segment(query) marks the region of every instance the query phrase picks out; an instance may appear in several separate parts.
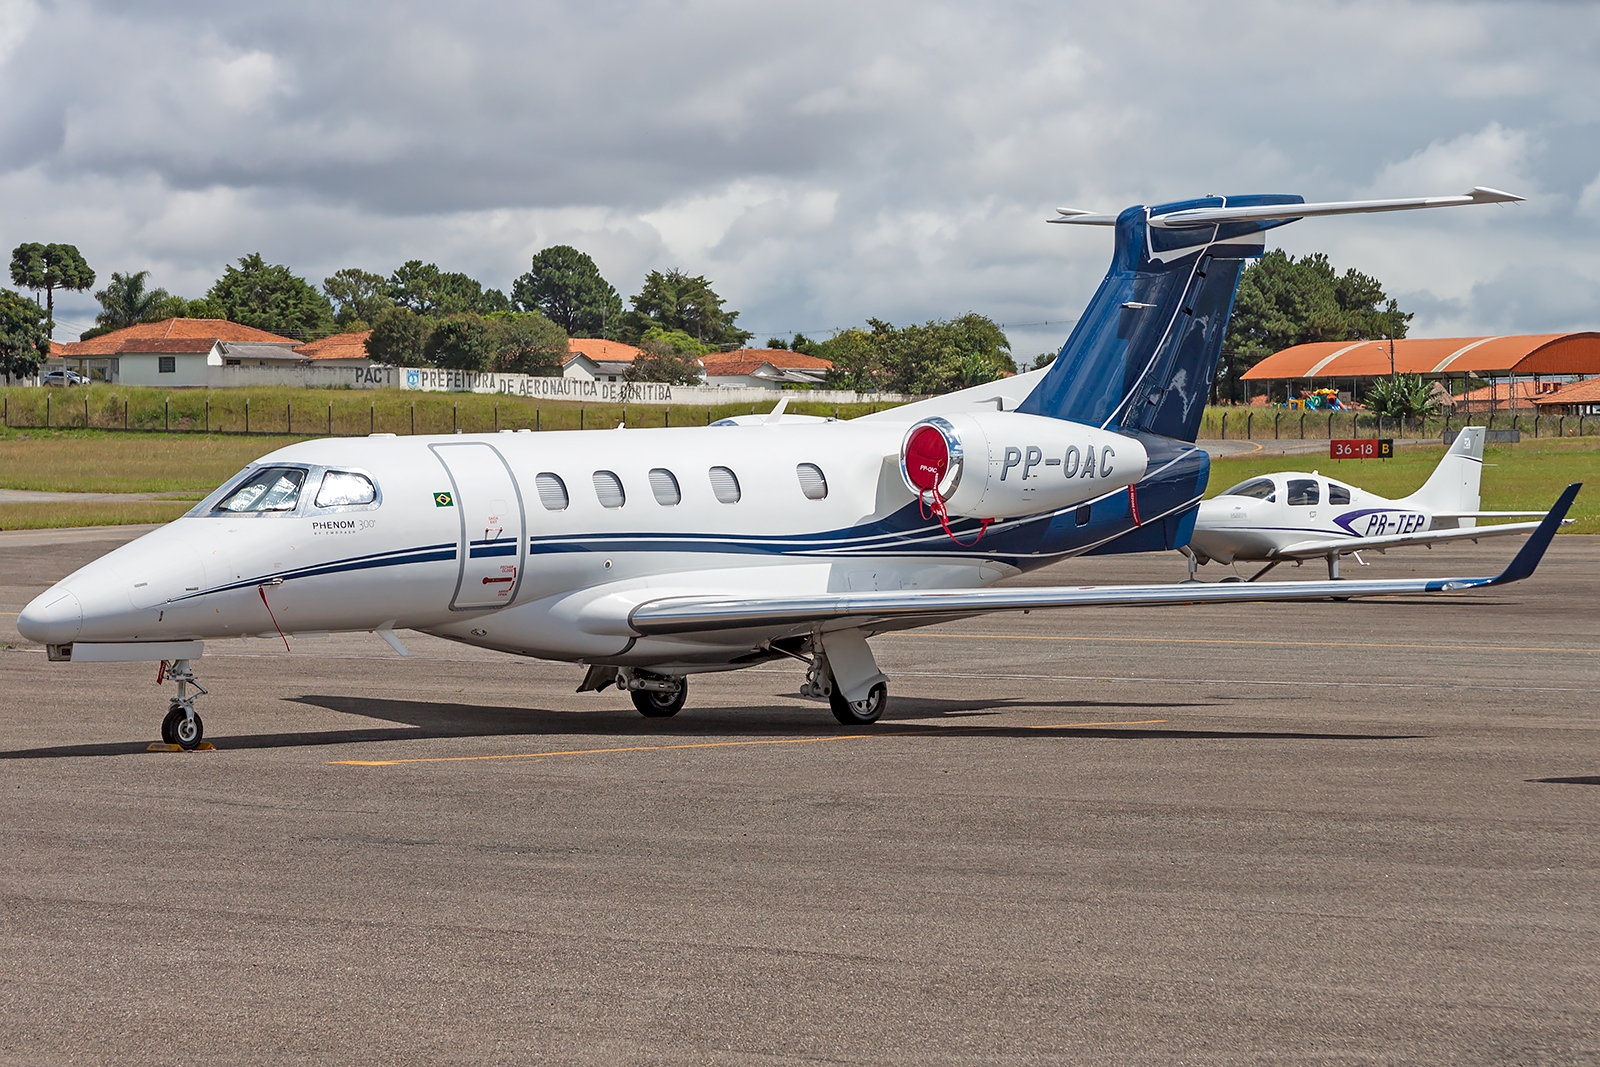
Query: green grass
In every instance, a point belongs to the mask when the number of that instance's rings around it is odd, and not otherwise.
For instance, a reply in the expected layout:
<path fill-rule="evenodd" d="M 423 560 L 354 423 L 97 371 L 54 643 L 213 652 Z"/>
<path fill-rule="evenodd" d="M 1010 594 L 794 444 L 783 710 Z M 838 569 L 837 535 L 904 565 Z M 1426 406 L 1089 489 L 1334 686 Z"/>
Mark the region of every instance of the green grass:
<path fill-rule="evenodd" d="M 1482 510 L 1545 510 L 1568 484 L 1575 481 L 1586 483 L 1568 516 L 1577 521 L 1563 530 L 1569 533 L 1600 533 L 1600 438 L 1533 440 L 1525 437 L 1520 444 L 1487 445 L 1481 487 Z M 1419 488 L 1440 461 L 1443 446 L 1415 445 L 1398 449 L 1395 457 L 1388 460 L 1333 460 L 1324 455 L 1257 456 L 1251 455 L 1214 459 L 1207 495 L 1212 496 L 1254 475 L 1281 471 L 1314 470 L 1391 499 L 1405 496 Z"/>
<path fill-rule="evenodd" d="M 155 435 L 55 430 L 51 431 L 12 431 L 0 439 L 0 488 L 60 492 L 185 492 L 203 496 L 256 458 L 296 439 L 265 436 L 183 435 Z"/>
<path fill-rule="evenodd" d="M 166 523 L 184 514 L 192 505 L 192 501 L 174 500 L 153 500 L 121 502 L 36 502 L 0 504 L 0 530 L 36 529 Z"/>

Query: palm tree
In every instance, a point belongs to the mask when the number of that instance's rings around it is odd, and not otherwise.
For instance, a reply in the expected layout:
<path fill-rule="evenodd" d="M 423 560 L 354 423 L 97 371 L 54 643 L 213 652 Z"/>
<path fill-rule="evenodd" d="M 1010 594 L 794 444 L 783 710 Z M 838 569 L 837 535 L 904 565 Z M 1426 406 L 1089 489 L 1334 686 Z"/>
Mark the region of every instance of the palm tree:
<path fill-rule="evenodd" d="M 113 272 L 107 287 L 93 294 L 103 308 L 96 318 L 96 323 L 102 332 L 134 325 L 151 319 L 163 302 L 170 299 L 170 294 L 164 289 L 146 289 L 149 270 L 127 273 Z"/>

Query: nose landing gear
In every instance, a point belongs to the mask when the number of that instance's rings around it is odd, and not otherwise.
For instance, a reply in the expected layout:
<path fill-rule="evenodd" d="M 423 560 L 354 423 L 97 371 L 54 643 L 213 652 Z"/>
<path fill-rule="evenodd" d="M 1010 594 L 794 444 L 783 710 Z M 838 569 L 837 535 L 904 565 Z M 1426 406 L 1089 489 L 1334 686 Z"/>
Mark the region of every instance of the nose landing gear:
<path fill-rule="evenodd" d="M 193 708 L 196 696 L 208 693 L 195 679 L 188 659 L 163 661 L 158 672 L 157 685 L 166 680 L 177 681 L 178 695 L 170 698 L 168 711 L 162 722 L 161 735 L 164 742 L 191 751 L 199 747 L 204 737 L 203 721 Z M 194 694 L 188 692 L 192 685 Z"/>

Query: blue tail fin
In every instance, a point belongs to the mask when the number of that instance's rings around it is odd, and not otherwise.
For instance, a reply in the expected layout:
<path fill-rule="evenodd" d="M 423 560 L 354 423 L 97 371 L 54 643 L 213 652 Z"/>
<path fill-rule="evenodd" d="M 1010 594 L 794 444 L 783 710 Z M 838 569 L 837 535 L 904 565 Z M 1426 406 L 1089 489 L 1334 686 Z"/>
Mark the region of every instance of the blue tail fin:
<path fill-rule="evenodd" d="M 1148 208 L 1136 205 L 1120 213 L 1115 224 L 1115 254 L 1108 274 L 1045 377 L 1016 410 L 1126 431 L 1141 431 L 1189 442 L 1195 441 L 1245 260 L 1262 255 L 1265 231 L 1289 220 L 1234 222 L 1186 228 L 1151 227 L 1149 217 L 1190 209 L 1303 203 L 1295 194 L 1207 198 Z"/>

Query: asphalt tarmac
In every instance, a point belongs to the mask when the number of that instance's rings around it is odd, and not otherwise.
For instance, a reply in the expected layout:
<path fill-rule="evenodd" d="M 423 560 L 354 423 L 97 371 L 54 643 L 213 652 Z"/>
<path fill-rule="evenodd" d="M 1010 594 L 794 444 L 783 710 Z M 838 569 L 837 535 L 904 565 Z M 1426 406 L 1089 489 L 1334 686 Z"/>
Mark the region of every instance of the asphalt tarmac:
<path fill-rule="evenodd" d="M 674 720 L 644 720 L 616 693 L 574 695 L 580 668 L 516 660 L 403 633 L 414 657 L 401 660 L 373 635 L 211 644 L 199 666 L 210 753 L 148 754 L 167 699 L 148 664 L 52 664 L 15 635 L 15 613 L 36 592 L 127 535 L 101 531 L 0 536 L 0 1063 L 754 1063 L 1054 1064 L 1305 1063 L 1595 1064 L 1600 1052 L 1600 538 L 1561 536 L 1531 581 L 1452 599 L 997 615 L 874 640 L 893 700 L 879 727 L 847 730 L 797 692 L 799 665 L 695 678 L 688 708 Z M 1491 543 L 1377 557 L 1363 576 L 1490 574 L 1516 546 Z M 1076 561 L 1032 576 L 1039 583 L 1179 580 L 1185 568 L 1173 555 Z"/>

